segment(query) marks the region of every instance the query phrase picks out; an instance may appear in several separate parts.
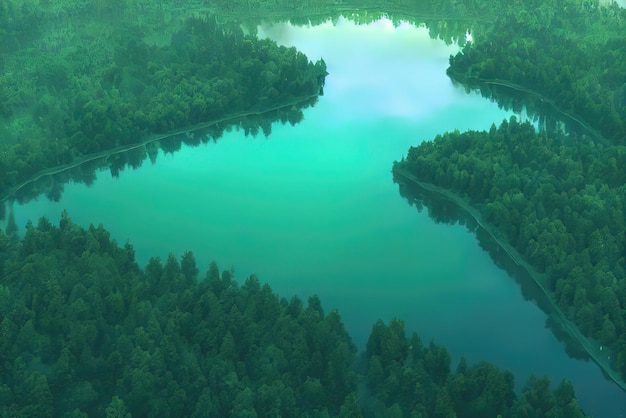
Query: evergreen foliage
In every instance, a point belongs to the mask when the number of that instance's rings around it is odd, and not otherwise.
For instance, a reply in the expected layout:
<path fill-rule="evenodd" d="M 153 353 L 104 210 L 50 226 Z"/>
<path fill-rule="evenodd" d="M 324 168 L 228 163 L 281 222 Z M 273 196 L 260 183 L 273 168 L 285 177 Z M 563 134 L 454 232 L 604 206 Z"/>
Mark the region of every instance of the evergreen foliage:
<path fill-rule="evenodd" d="M 529 122 L 520 123 L 514 117 L 487 131 L 450 132 L 410 149 L 406 158 L 394 165 L 395 169 L 405 169 L 422 181 L 434 184 L 466 196 L 485 217 L 528 261 L 535 268 L 546 276 L 545 286 L 552 294 L 558 305 L 583 333 L 618 354 L 613 357 L 614 366 L 626 377 L 626 312 L 623 308 L 626 304 L 626 233 L 624 208 L 626 204 L 626 173 L 619 168 L 626 166 L 626 148 L 622 146 L 605 146 L 584 138 L 553 133 L 548 136 L 537 132 Z"/>
<path fill-rule="evenodd" d="M 374 396 L 357 395 L 358 376 L 351 370 L 356 354 L 337 312 L 323 313 L 319 299 L 312 297 L 306 308 L 300 299 L 281 300 L 252 276 L 239 288 L 231 271 L 221 272 L 214 263 L 201 281 L 192 254 L 151 260 L 143 271 L 135 264 L 132 246 L 118 247 L 102 227 L 77 228 L 66 215 L 57 228 L 44 219 L 29 227 L 22 243 L 0 233 L 0 416 L 258 416 L 496 416 L 580 416 L 571 385 L 564 381 L 552 392 L 546 379 L 532 378 L 518 398 L 512 393 L 512 376 L 484 363 L 469 367 L 463 360 L 453 374 L 445 349 L 434 344 L 424 347 L 416 336 L 407 341 L 401 321 L 375 324 L 364 355 L 367 365 L 363 383 Z M 311 63 L 299 52 L 244 34 L 238 25 L 222 24 L 205 12 L 190 18 L 159 2 L 115 0 L 63 2 L 6 0 L 0 6 L 0 193 L 46 169 L 75 161 L 82 156 L 139 142 L 151 135 L 247 111 L 256 111 L 319 94 L 326 74 L 325 62 Z M 512 119 L 486 132 L 447 133 L 416 148 L 398 166 L 424 180 L 466 196 L 547 280 L 545 284 L 563 311 L 586 333 L 615 352 L 614 366 L 626 376 L 626 301 L 624 208 L 626 152 L 622 146 L 607 147 L 579 138 L 536 134 L 532 127 Z M 626 66 L 623 36 L 625 12 L 615 6 L 599 7 L 596 2 L 565 0 L 518 2 L 392 0 L 385 6 L 394 11 L 354 14 L 355 21 L 369 22 L 389 13 L 395 22 L 423 15 L 433 37 L 463 44 L 464 31 L 473 28 L 473 41 L 451 60 L 450 76 L 462 82 L 491 80 L 532 91 L 590 125 L 615 144 L 624 144 L 626 133 Z M 311 9 L 324 9 L 313 21 L 324 21 L 364 2 L 265 2 L 247 1 L 189 2 L 239 16 L 244 9 L 253 22 L 281 7 L 308 24 Z M 164 144 L 168 153 L 176 150 L 181 141 Z"/>
<path fill-rule="evenodd" d="M 396 416 L 403 417 L 466 418 L 503 417 L 563 417 L 572 418 L 585 416 L 576 403 L 571 383 L 564 381 L 554 390 L 550 390 L 550 379 L 531 376 L 518 398 L 514 391 L 514 376 L 509 372 L 500 370 L 486 361 L 470 366 L 462 357 L 455 371 L 451 371 L 451 359 L 445 347 L 431 343 L 425 346 L 415 332 L 410 339 L 406 337 L 402 320 L 393 319 L 387 326 L 379 320 L 374 326 L 369 338 L 365 355 L 367 366 L 366 381 L 375 398 L 365 416 L 387 417 Z"/>
<path fill-rule="evenodd" d="M 553 392 L 547 379 L 531 379 L 519 398 L 513 393 L 513 376 L 486 363 L 469 366 L 462 360 L 456 373 L 450 372 L 450 356 L 444 348 L 433 343 L 424 348 L 416 334 L 407 340 L 401 320 L 375 324 L 363 355 L 366 366 L 364 377 L 355 372 L 356 351 L 336 309 L 326 314 L 317 295 L 309 298 L 306 305 L 297 297 L 281 299 L 252 275 L 239 287 L 232 271 L 221 271 L 214 262 L 202 276 L 190 251 L 180 257 L 152 258 L 143 270 L 137 266 L 132 245 L 119 246 L 102 226 L 80 229 L 65 212 L 57 227 L 44 218 L 28 226 L 21 242 L 0 232 L 0 416 L 40 417 L 99 416 L 111 417 L 172 416 L 208 417 L 277 416 L 301 417 L 322 416 L 352 417 L 413 416 L 477 417 L 494 411 L 505 416 L 537 416 L 530 413 L 514 415 L 515 408 L 525 411 L 551 411 L 553 417 L 581 417 L 571 384 L 564 382 Z M 357 394 L 357 386 L 367 387 L 371 395 Z M 566 407 L 576 415 L 563 415 Z"/>
<path fill-rule="evenodd" d="M 626 10 L 614 3 L 606 6 L 599 6 L 597 2 L 560 0 L 550 1 L 535 0 L 526 2 L 497 19 L 490 30 L 475 35 L 474 42 L 466 44 L 462 52 L 451 58 L 448 75 L 463 82 L 474 80 L 499 80 L 539 93 L 555 103 L 560 109 L 581 119 L 615 144 L 626 144 L 626 78 L 626 46 L 623 41 L 626 17 Z"/>
<path fill-rule="evenodd" d="M 172 32 L 167 42 L 150 41 L 150 35 L 143 27 L 118 24 L 105 42 L 89 46 L 83 42 L 57 50 L 48 43 L 42 43 L 36 56 L 32 54 L 33 43 L 15 51 L 5 48 L 0 54 L 4 59 L 4 74 L 0 82 L 0 115 L 14 128 L 6 131 L 0 143 L 0 193 L 47 169 L 73 163 L 83 156 L 142 142 L 150 136 L 244 113 L 259 112 L 311 98 L 321 92 L 326 74 L 325 62 L 311 63 L 302 52 L 245 34 L 238 26 L 218 24 L 214 16 L 186 17 Z M 32 15 L 22 13 L 8 18 L 12 22 Z"/>

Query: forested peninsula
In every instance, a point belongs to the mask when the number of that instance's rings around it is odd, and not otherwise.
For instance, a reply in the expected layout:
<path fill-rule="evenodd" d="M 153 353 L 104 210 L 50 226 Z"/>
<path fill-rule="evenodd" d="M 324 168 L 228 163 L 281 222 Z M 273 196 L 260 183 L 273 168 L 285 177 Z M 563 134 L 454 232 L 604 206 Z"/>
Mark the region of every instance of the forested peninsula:
<path fill-rule="evenodd" d="M 462 82 L 474 80 L 503 80 L 539 93 L 551 100 L 563 111 L 578 117 L 615 144 L 626 144 L 626 82 L 626 49 L 622 35 L 626 29 L 626 10 L 615 4 L 600 6 L 596 2 L 559 0 L 550 2 L 535 0 L 529 2 L 496 20 L 489 31 L 473 33 L 474 41 L 465 45 L 462 53 L 451 58 L 448 73 L 451 77 Z"/>
<path fill-rule="evenodd" d="M 202 275 L 191 252 L 161 260 L 153 257 L 143 270 L 137 265 L 131 243 L 119 246 L 102 226 L 84 229 L 74 224 L 66 212 L 56 227 L 43 217 L 36 225 L 28 224 L 22 241 L 0 231 L 0 416 L 37 417 L 118 417 L 145 416 L 236 417 L 278 416 L 301 417 L 486 417 L 585 417 L 577 404 L 573 386 L 565 380 L 552 390 L 548 378 L 531 377 L 518 397 L 514 392 L 514 376 L 485 362 L 470 365 L 462 358 L 453 371 L 447 349 L 432 342 L 424 345 L 416 334 L 407 338 L 402 320 L 374 323 L 365 351 L 358 354 L 336 310 L 325 313 L 318 296 L 309 296 L 307 305 L 295 295 L 290 300 L 280 297 L 253 275 L 239 286 L 232 270 L 220 271 L 216 263 L 212 263 Z"/>
<path fill-rule="evenodd" d="M 105 17 L 89 16 L 89 10 L 66 11 L 60 16 L 70 21 L 56 21 L 49 10 L 24 3 L 21 8 L 10 1 L 0 5 L 0 55 L 1 59 L 0 98 L 0 194 L 47 169 L 68 165 L 88 155 L 143 141 L 150 136 L 244 113 L 254 113 L 314 97 L 322 91 L 327 69 L 324 62 L 311 63 L 303 53 L 243 33 L 238 25 L 221 25 L 209 14 L 162 21 L 163 28 L 141 25 L 141 20 L 135 23 L 124 11 L 139 5 L 127 5 L 114 13 L 104 8 Z M 122 23 L 114 22 L 116 13 Z"/>
<path fill-rule="evenodd" d="M 504 237 L 540 273 L 546 274 L 543 286 L 549 290 L 559 307 L 584 333 L 615 353 L 610 364 L 626 376 L 626 338 L 624 333 L 626 282 L 624 270 L 626 242 L 624 208 L 626 173 L 618 168 L 626 165 L 626 148 L 622 146 L 604 146 L 589 139 L 554 133 L 547 135 L 537 131 L 529 122 L 521 123 L 513 118 L 486 132 L 450 132 L 410 149 L 406 157 L 393 165 L 395 170 L 406 170 L 419 180 L 447 189 L 467 198 Z"/>
<path fill-rule="evenodd" d="M 624 222 L 626 149 L 623 145 L 626 137 L 623 122 L 626 118 L 624 45 L 620 37 L 623 30 L 625 11 L 616 5 L 601 6 L 593 2 L 529 2 L 494 21 L 493 30 L 474 34 L 474 41 L 466 44 L 461 52 L 451 58 L 448 73 L 453 79 L 474 87 L 483 83 L 493 81 L 545 97 L 561 111 L 580 121 L 583 128 L 577 133 L 564 134 L 557 129 L 537 132 L 532 125 L 512 119 L 486 132 L 449 132 L 410 150 L 405 159 L 395 164 L 396 169 L 406 170 L 419 180 L 444 188 L 470 200 L 483 216 L 545 279 L 545 286 L 563 313 L 576 324 L 582 333 L 609 351 L 604 360 L 626 378 L 626 279 L 625 275 L 626 233 Z M 498 101 L 497 93 L 490 96 Z"/>

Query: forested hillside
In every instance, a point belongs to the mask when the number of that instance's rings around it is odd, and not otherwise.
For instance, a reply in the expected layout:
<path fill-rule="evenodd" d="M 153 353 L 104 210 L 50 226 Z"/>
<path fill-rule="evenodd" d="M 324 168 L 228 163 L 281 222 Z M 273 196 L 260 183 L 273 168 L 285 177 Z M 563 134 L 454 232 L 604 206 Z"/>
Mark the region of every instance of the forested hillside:
<path fill-rule="evenodd" d="M 518 398 L 514 392 L 513 375 L 486 363 L 469 365 L 462 359 L 455 372 L 451 371 L 451 359 L 445 348 L 432 343 L 425 347 L 416 334 L 408 340 L 401 320 L 375 323 L 364 354 L 359 357 L 336 309 L 325 314 L 320 299 L 311 295 L 306 305 L 297 297 L 281 298 L 252 275 L 239 287 L 232 271 L 220 271 L 214 262 L 202 275 L 191 252 L 164 260 L 152 258 L 143 270 L 135 263 L 133 245 L 118 246 L 102 226 L 80 229 L 64 212 L 58 227 L 43 218 L 36 225 L 28 224 L 23 241 L 0 232 L 0 416 L 17 416 L 27 418 L 104 416 L 109 417 L 154 416 L 226 417 L 288 416 L 389 417 L 395 416 L 450 417 L 516 416 L 582 417 L 571 383 L 562 382 L 553 391 L 547 378 L 531 378 Z"/>
<path fill-rule="evenodd" d="M 616 145 L 608 148 L 582 137 L 536 133 L 532 126 L 511 120 L 486 132 L 448 133 L 414 148 L 397 166 L 424 180 L 468 197 L 494 227 L 547 279 L 545 284 L 562 310 L 584 333 L 610 349 L 612 365 L 626 377 L 626 234 L 624 216 L 626 172 L 626 91 L 623 10 L 586 1 L 563 0 L 518 2 L 396 0 L 383 6 L 350 1 L 308 2 L 200 1 L 167 4 L 163 2 L 6 0 L 0 6 L 0 196 L 43 170 L 79 161 L 83 156 L 138 143 L 153 135 L 237 114 L 254 113 L 319 95 L 326 75 L 325 62 L 311 63 L 303 54 L 247 34 L 226 15 L 257 24 L 265 16 L 296 16 L 305 24 L 312 9 L 318 10 L 315 23 L 352 11 L 354 20 L 367 23 L 383 15 L 429 25 L 433 38 L 462 42 L 467 29 L 475 39 L 451 60 L 450 76 L 461 82 L 496 80 L 533 91 L 594 128 Z M 192 253 L 153 260 L 142 270 L 135 261 L 132 245 L 118 246 L 102 226 L 81 229 L 65 213 L 58 228 L 44 219 L 27 227 L 23 241 L 0 232 L 0 416 L 40 417 L 55 416 L 206 416 L 485 417 L 581 416 L 571 384 L 563 382 L 553 391 L 545 378 L 531 378 L 520 395 L 514 393 L 512 375 L 486 363 L 468 365 L 462 360 L 454 372 L 446 348 L 405 336 L 401 320 L 375 324 L 364 354 L 358 355 L 335 310 L 325 314 L 318 297 L 282 299 L 252 276 L 239 286 L 232 271 L 220 272 L 216 264 L 200 275 Z M 120 155 L 110 165 L 114 170 L 142 159 Z M 162 144 L 171 152 L 181 145 L 179 138 Z M 55 196 L 63 178 L 53 185 L 51 197 Z M 143 153 L 155 158 L 153 147 Z"/>
<path fill-rule="evenodd" d="M 236 25 L 221 26 L 212 15 L 173 20 L 160 33 L 158 27 L 146 27 L 134 22 L 127 16 L 128 21 L 111 23 L 93 16 L 84 16 L 90 10 L 66 11 L 63 17 L 71 19 L 65 33 L 49 14 L 26 6 L 16 9 L 11 2 L 0 5 L 0 26 L 4 32 L 0 44 L 1 69 L 4 75 L 0 79 L 0 117 L 2 121 L 0 145 L 0 195 L 45 169 L 61 166 L 80 160 L 82 156 L 142 142 L 152 135 L 250 112 L 260 112 L 307 99 L 320 93 L 326 74 L 325 62 L 321 61 L 314 64 L 293 48 L 279 47 L 276 43 L 247 35 Z"/>
<path fill-rule="evenodd" d="M 622 39 L 625 11 L 616 5 L 601 6 L 593 2 L 559 1 L 518 3 L 494 22 L 491 29 L 473 34 L 474 41 L 466 44 L 461 52 L 451 58 L 448 73 L 454 80 L 485 91 L 490 98 L 509 106 L 517 101 L 489 87 L 491 82 L 533 95 L 531 114 L 545 121 L 545 117 L 534 110 L 543 102 L 553 105 L 571 121 L 579 121 L 578 134 L 563 135 L 554 120 L 550 130 L 537 133 L 532 126 L 511 120 L 486 132 L 447 133 L 410 150 L 406 159 L 397 164 L 396 168 L 405 169 L 422 181 L 431 183 L 467 197 L 484 216 L 537 271 L 546 275 L 546 285 L 561 310 L 587 335 L 613 351 L 608 361 L 626 377 L 626 286 L 625 267 L 626 239 L 624 223 L 626 150 L 623 146 L 626 136 L 623 122 L 626 118 L 624 45 Z M 516 106 L 524 106 L 523 99 Z"/>
<path fill-rule="evenodd" d="M 448 74 L 462 82 L 473 80 L 499 80 L 512 83 L 532 91 L 538 92 L 556 104 L 560 109 L 581 119 L 615 144 L 626 144 L 626 78 L 626 46 L 623 41 L 623 34 L 626 29 L 626 11 L 615 4 L 611 6 L 598 6 L 597 2 L 558 0 L 548 2 L 536 0 L 528 2 L 496 20 L 492 29 L 486 32 L 475 33 L 473 42 L 466 45 L 461 53 L 451 58 Z"/>
<path fill-rule="evenodd" d="M 513 118 L 488 131 L 455 132 L 447 133 L 410 149 L 405 159 L 395 164 L 394 168 L 407 170 L 422 181 L 434 184 L 469 198 L 471 202 L 539 272 L 546 274 L 547 282 L 543 284 L 552 292 L 554 299 L 566 315 L 577 324 L 581 331 L 614 351 L 613 365 L 626 377 L 626 310 L 626 279 L 625 275 L 626 233 L 624 211 L 626 204 L 626 172 L 619 167 L 626 167 L 626 146 L 603 146 L 589 139 L 553 133 L 549 136 L 536 132 L 531 123 L 520 123 Z"/>

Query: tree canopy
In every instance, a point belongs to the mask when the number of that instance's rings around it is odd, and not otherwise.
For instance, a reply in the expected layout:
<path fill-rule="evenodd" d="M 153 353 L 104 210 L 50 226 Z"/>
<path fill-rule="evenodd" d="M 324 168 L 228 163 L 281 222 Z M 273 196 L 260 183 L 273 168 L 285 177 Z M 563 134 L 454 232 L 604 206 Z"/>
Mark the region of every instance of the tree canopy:
<path fill-rule="evenodd" d="M 623 308 L 626 304 L 626 230 L 624 218 L 626 173 L 618 168 L 626 166 L 626 148 L 622 146 L 605 146 L 585 137 L 553 133 L 549 135 L 538 131 L 528 122 L 520 123 L 513 117 L 488 131 L 449 132 L 410 149 L 405 159 L 394 164 L 394 168 L 407 170 L 422 181 L 434 184 L 467 197 L 484 216 L 525 258 L 538 272 L 545 274 L 547 288 L 562 311 L 587 335 L 613 351 L 613 365 L 626 377 L 626 315 Z"/>
<path fill-rule="evenodd" d="M 0 117 L 7 128 L 0 143 L 0 195 L 45 170 L 78 162 L 86 155 L 92 155 L 143 142 L 151 136 L 243 114 L 257 113 L 309 99 L 321 93 L 327 72 L 323 59 L 313 64 L 302 52 L 245 34 L 239 26 L 218 23 L 215 16 L 206 14 L 174 20 L 165 32 L 154 22 L 146 27 L 133 21 L 130 15 L 113 24 L 86 11 L 71 13 L 66 11 L 69 20 L 67 33 L 59 39 L 51 38 L 61 30 L 45 9 L 23 7 L 18 10 L 9 2 L 0 6 L 0 25 L 6 33 L 4 48 L 0 45 L 3 73 L 0 83 Z M 33 23 L 32 38 L 19 33 L 25 22 Z M 90 30 L 102 30 L 96 38 Z"/>
<path fill-rule="evenodd" d="M 615 144 L 624 144 L 626 140 L 626 86 L 624 76 L 626 69 L 626 51 L 622 37 L 625 27 L 626 10 L 613 3 L 601 7 L 597 2 L 560 0 L 556 1 L 529 1 L 496 19 L 491 29 L 481 33 L 476 33 L 473 42 L 466 44 L 461 52 L 450 59 L 449 75 L 460 82 L 499 80 L 540 94 L 552 101 L 563 111 L 581 119 Z"/>
<path fill-rule="evenodd" d="M 118 245 L 101 225 L 84 229 L 74 224 L 66 212 L 56 227 L 43 217 L 36 225 L 30 223 L 22 240 L 0 234 L 0 415 L 25 417 L 144 416 L 238 417 L 245 416 L 331 416 L 335 417 L 440 416 L 478 417 L 493 412 L 508 416 L 529 416 L 514 411 L 549 411 L 556 417 L 584 416 L 577 406 L 573 388 L 565 381 L 552 390 L 548 379 L 532 379 L 518 397 L 513 390 L 513 376 L 485 362 L 472 366 L 462 360 L 455 373 L 450 371 L 450 357 L 445 348 L 432 343 L 425 347 L 416 334 L 407 340 L 401 320 L 375 323 L 364 353 L 358 354 L 337 310 L 325 312 L 317 295 L 311 296 L 305 304 L 299 297 L 281 298 L 253 274 L 239 286 L 232 270 L 220 271 L 215 262 L 201 275 L 192 253 L 151 259 L 143 269 L 137 265 L 132 244 Z M 370 396 L 358 390 L 360 386 L 369 388 Z"/>

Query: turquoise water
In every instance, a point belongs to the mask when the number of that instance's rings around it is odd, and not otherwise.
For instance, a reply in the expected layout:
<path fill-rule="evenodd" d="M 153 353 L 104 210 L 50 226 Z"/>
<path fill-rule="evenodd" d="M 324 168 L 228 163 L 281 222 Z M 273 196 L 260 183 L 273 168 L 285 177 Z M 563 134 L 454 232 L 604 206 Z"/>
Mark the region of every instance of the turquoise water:
<path fill-rule="evenodd" d="M 125 171 L 115 180 L 107 171 L 100 172 L 93 186 L 67 185 L 60 203 L 41 200 L 14 208 L 18 226 L 44 215 L 56 221 L 65 208 L 75 222 L 84 226 L 102 223 L 122 245 L 127 239 L 134 245 L 139 263 L 144 265 L 150 256 L 193 251 L 202 270 L 214 259 L 223 268 L 233 267 L 240 282 L 253 273 L 283 296 L 319 294 L 326 310 L 338 308 L 357 345 L 363 346 L 375 320 L 397 317 L 406 321 L 408 332 L 417 331 L 426 342 L 432 339 L 447 346 L 456 362 L 464 354 L 470 361 L 487 360 L 514 372 L 519 386 L 532 373 L 550 376 L 555 382 L 565 377 L 575 384 L 582 408 L 598 417 L 618 416 L 615 411 L 626 411 L 626 397 L 617 387 L 604 379 L 596 364 L 571 359 L 545 324 L 546 316 L 533 302 L 525 301 L 516 282 L 496 266 L 465 227 L 436 224 L 424 212 L 419 213 L 400 196 L 391 176 L 391 164 L 411 146 L 447 130 L 486 129 L 510 115 L 477 95 L 469 95 L 451 84 L 445 73 L 448 57 L 458 50 L 428 38 L 427 31 L 406 25 L 395 28 L 387 21 L 358 27 L 342 19 L 336 26 L 328 24 L 313 28 L 298 28 L 283 24 L 259 28 L 259 36 L 268 36 L 286 45 L 295 45 L 312 59 L 325 58 L 329 73 L 324 95 L 315 107 L 305 110 L 305 119 L 295 127 L 274 125 L 270 138 L 244 136 L 243 132 L 229 132 L 218 143 L 183 149 L 174 155 L 159 155 L 155 166 L 146 161 L 141 169 Z"/>

